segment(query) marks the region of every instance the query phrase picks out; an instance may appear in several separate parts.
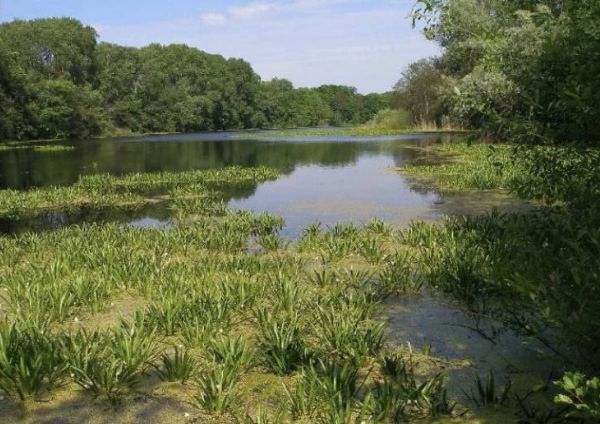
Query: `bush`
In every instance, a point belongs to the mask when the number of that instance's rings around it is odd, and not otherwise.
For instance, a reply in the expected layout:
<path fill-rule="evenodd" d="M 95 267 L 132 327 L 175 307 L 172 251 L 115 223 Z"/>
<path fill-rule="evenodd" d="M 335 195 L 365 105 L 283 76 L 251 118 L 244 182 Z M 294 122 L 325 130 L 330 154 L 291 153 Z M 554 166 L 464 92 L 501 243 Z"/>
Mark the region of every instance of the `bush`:
<path fill-rule="evenodd" d="M 403 109 L 385 109 L 378 112 L 373 119 L 369 122 L 369 126 L 377 128 L 394 129 L 406 129 L 410 127 L 410 113 Z"/>

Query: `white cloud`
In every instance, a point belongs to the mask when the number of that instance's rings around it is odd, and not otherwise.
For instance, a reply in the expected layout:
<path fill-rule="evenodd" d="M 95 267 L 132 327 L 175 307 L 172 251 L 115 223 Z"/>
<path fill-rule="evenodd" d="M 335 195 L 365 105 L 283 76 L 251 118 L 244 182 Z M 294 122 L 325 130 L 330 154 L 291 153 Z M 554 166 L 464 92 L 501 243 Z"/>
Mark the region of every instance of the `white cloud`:
<path fill-rule="evenodd" d="M 226 22 L 226 18 L 223 14 L 215 13 L 208 13 L 201 15 L 201 18 L 202 22 L 208 25 L 212 25 L 215 26 L 224 24 Z"/>
<path fill-rule="evenodd" d="M 256 2 L 241 6 L 236 6 L 229 8 L 229 12 L 231 16 L 235 19 L 246 20 L 251 20 L 257 18 L 274 10 L 278 8 L 276 4 L 272 3 L 262 2 Z"/>

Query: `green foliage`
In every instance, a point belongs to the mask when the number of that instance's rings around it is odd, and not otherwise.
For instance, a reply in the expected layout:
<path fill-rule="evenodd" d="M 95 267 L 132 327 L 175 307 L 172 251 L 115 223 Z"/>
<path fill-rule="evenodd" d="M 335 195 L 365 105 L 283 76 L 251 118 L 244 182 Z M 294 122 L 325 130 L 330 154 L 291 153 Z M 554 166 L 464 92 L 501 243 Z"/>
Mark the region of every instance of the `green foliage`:
<path fill-rule="evenodd" d="M 410 124 L 411 124 L 409 114 L 405 109 L 384 109 L 379 111 L 367 125 L 374 128 L 382 128 L 395 130 L 396 129 L 401 130 L 409 128 Z"/>
<path fill-rule="evenodd" d="M 197 382 L 197 392 L 194 397 L 194 401 L 197 406 L 211 413 L 223 413 L 229 411 L 235 403 L 237 396 L 237 392 L 239 380 L 239 369 L 234 367 L 229 367 L 225 364 L 212 364 L 209 371 L 203 373 Z"/>
<path fill-rule="evenodd" d="M 261 167 L 244 169 L 237 167 L 232 167 L 227 169 L 190 171 L 179 173 L 132 174 L 115 178 L 108 175 L 98 175 L 82 176 L 78 182 L 71 186 L 34 189 L 28 191 L 0 190 L 0 216 L 10 216 L 15 217 L 40 214 L 46 211 L 70 211 L 86 207 L 99 209 L 110 207 L 114 208 L 133 209 L 145 205 L 145 194 L 170 192 L 169 198 L 174 208 L 187 215 L 206 215 L 224 213 L 225 209 L 217 199 L 209 197 L 209 193 L 214 193 L 225 188 L 247 187 L 254 185 L 258 182 L 272 179 L 279 175 L 277 171 Z M 254 222 L 256 233 L 262 233 L 281 226 L 281 219 L 266 215 L 258 216 Z M 197 204 L 196 199 L 202 199 L 201 208 Z"/>
<path fill-rule="evenodd" d="M 478 407 L 486 407 L 492 405 L 503 405 L 507 403 L 511 385 L 509 380 L 500 393 L 497 388 L 493 371 L 489 371 L 486 382 L 484 383 L 479 375 L 475 376 L 474 388 L 471 388 L 470 393 L 466 394 L 473 403 Z"/>
<path fill-rule="evenodd" d="M 475 0 L 419 0 L 413 12 L 413 20 L 425 22 L 425 36 L 440 43 L 445 52 L 439 61 L 439 68 L 447 77 L 449 83 L 443 97 L 450 114 L 462 124 L 494 136 L 516 141 L 535 142 L 550 140 L 559 143 L 567 141 L 596 142 L 600 135 L 596 124 L 600 116 L 600 108 L 595 94 L 599 89 L 597 75 L 600 68 L 600 61 L 595 53 L 600 47 L 599 25 L 600 5 L 594 0 L 569 0 L 560 2 L 543 0 L 508 2 L 497 0 L 482 2 Z"/>
<path fill-rule="evenodd" d="M 442 119 L 442 97 L 445 87 L 443 77 L 437 62 L 432 59 L 422 59 L 407 66 L 398 82 L 394 87 L 393 106 L 398 109 L 395 116 L 386 117 L 397 126 L 391 128 L 405 128 L 412 124 L 440 124 Z"/>
<path fill-rule="evenodd" d="M 0 326 L 0 388 L 9 395 L 16 395 L 22 400 L 29 396 L 39 396 L 56 387 L 65 376 L 66 367 L 60 347 L 55 337 L 48 334 L 48 328 L 44 326 L 40 327 L 35 325 L 9 323 L 3 322 Z"/>
<path fill-rule="evenodd" d="M 342 86 L 324 86 L 318 89 L 294 88 L 288 80 L 275 80 L 263 82 L 248 63 L 240 59 L 227 59 L 180 44 L 167 45 L 151 44 L 142 48 L 134 48 L 105 43 L 97 44 L 95 30 L 75 20 L 65 18 L 9 22 L 0 26 L 0 139 L 65 138 L 86 138 L 102 134 L 164 132 L 185 132 L 266 127 L 297 127 L 368 122 L 379 110 L 389 106 L 389 96 L 376 94 L 359 95 L 354 88 Z"/>
<path fill-rule="evenodd" d="M 157 374 L 161 380 L 175 382 L 173 381 L 178 381 L 183 384 L 190 379 L 196 374 L 198 365 L 196 360 L 192 357 L 188 351 L 176 346 L 173 348 L 173 356 L 166 353 L 162 354 L 161 359 L 162 365 L 156 368 Z"/>
<path fill-rule="evenodd" d="M 569 405 L 573 407 L 566 415 L 571 418 L 594 419 L 600 419 L 600 379 L 596 377 L 587 379 L 583 374 L 568 372 L 563 375 L 563 378 L 555 384 L 564 392 L 555 397 L 555 402 Z"/>
<path fill-rule="evenodd" d="M 227 368 L 242 371 L 247 371 L 252 365 L 255 359 L 255 353 L 247 341 L 241 338 L 231 339 L 220 337 L 212 340 L 209 346 L 208 350 L 214 362 L 224 364 Z"/>
<path fill-rule="evenodd" d="M 318 307 L 317 336 L 320 348 L 324 353 L 361 364 L 367 356 L 376 354 L 382 347 L 385 339 L 384 326 L 379 323 L 374 323 L 369 320 L 369 306 L 358 303 L 353 306 L 342 306 L 325 308 Z"/>
<path fill-rule="evenodd" d="M 287 317 L 277 317 L 270 312 L 264 309 L 257 310 L 256 317 L 260 329 L 259 340 L 259 347 L 264 357 L 265 365 L 272 371 L 279 374 L 289 374 L 295 370 L 308 359 L 308 353 L 303 338 L 299 321 L 297 314 L 291 314 Z"/>
<path fill-rule="evenodd" d="M 141 376 L 149 370 L 153 365 L 157 355 L 157 342 L 154 330 L 145 329 L 140 322 L 129 323 L 122 321 L 117 328 L 109 332 L 79 332 L 65 337 L 64 348 L 68 363 L 71 369 L 72 377 L 83 389 L 91 391 L 96 396 L 105 396 L 113 404 L 119 403 L 128 391 L 134 389 L 139 385 Z"/>

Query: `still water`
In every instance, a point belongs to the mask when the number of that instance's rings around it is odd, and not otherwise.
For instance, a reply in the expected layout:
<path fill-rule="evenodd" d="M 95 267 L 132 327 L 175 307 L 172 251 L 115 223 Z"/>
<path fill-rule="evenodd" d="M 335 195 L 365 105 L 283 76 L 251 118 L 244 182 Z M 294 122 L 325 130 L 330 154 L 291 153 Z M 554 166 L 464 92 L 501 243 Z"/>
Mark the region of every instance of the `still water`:
<path fill-rule="evenodd" d="M 80 175 L 99 173 L 119 175 L 138 172 L 176 171 L 217 168 L 235 165 L 246 167 L 267 166 L 281 170 L 282 176 L 277 180 L 259 185 L 255 190 L 233 193 L 226 198 L 231 208 L 270 212 L 286 219 L 285 235 L 294 237 L 309 223 L 317 221 L 328 224 L 340 221 L 365 222 L 376 216 L 389 222 L 404 225 L 414 219 L 436 220 L 457 213 L 480 213 L 493 207 L 508 208 L 518 207 L 518 202 L 505 196 L 488 193 L 446 197 L 432 189 L 422 187 L 396 170 L 407 163 L 439 160 L 422 149 L 427 145 L 447 141 L 450 137 L 434 134 L 421 134 L 390 137 L 359 137 L 343 136 L 293 137 L 286 139 L 272 139 L 268 131 L 255 132 L 229 132 L 158 136 L 76 142 L 69 143 L 76 149 L 62 152 L 37 152 L 32 149 L 22 149 L 0 152 L 0 187 L 20 190 L 53 185 L 68 185 L 77 181 Z M 75 214 L 50 214 L 31 220 L 0 220 L 0 232 L 9 233 L 54 228 L 81 222 L 108 220 L 130 222 L 137 226 L 169 228 L 170 212 L 161 205 L 154 205 L 133 213 L 95 212 L 80 211 Z"/>

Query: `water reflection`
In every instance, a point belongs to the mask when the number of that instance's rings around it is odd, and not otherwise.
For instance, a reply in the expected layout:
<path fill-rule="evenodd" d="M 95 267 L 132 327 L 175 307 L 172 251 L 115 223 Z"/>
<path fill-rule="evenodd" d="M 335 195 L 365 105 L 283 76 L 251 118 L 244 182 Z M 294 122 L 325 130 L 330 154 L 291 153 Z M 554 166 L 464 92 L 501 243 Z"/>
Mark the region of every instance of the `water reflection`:
<path fill-rule="evenodd" d="M 235 165 L 244 167 L 267 166 L 281 170 L 282 176 L 278 180 L 224 194 L 231 207 L 259 212 L 266 211 L 287 219 L 284 234 L 294 238 L 308 223 L 319 221 L 325 224 L 350 220 L 360 223 L 377 217 L 402 226 L 415 219 L 436 220 L 448 214 L 480 212 L 496 207 L 513 208 L 514 199 L 485 193 L 447 198 L 429 187 L 422 187 L 396 170 L 408 162 L 429 162 L 440 159 L 423 149 L 427 145 L 446 141 L 451 137 L 433 134 L 406 135 L 395 137 L 295 137 L 273 140 L 268 132 L 254 132 L 251 136 L 264 135 L 263 139 L 243 139 L 248 133 L 218 133 L 139 137 L 135 138 L 73 142 L 75 150 L 59 152 L 37 152 L 29 148 L 0 152 L 0 187 L 22 190 L 42 186 L 74 184 L 81 175 L 97 173 L 123 174 L 137 172 L 180 171 L 195 169 L 212 169 Z M 135 211 L 78 211 L 74 213 L 50 213 L 34 219 L 14 221 L 0 219 L 0 232 L 6 233 L 55 228 L 82 222 L 107 221 L 127 222 L 137 226 L 169 228 L 172 216 L 166 206 L 154 205 Z"/>
<path fill-rule="evenodd" d="M 269 166 L 287 173 L 301 165 L 342 166 L 354 163 L 365 153 L 376 152 L 391 154 L 398 148 L 439 141 L 442 137 L 434 135 L 417 135 L 378 139 L 367 139 L 355 138 L 351 141 L 341 141 L 335 137 L 320 137 L 328 140 L 323 142 L 309 141 L 315 137 L 301 141 L 297 138 L 293 141 L 280 140 L 274 141 L 240 139 L 240 133 L 212 133 L 168 136 L 155 136 L 139 138 L 71 142 L 77 149 L 63 152 L 37 152 L 31 149 L 9 150 L 0 152 L 0 188 L 24 189 L 43 186 L 73 184 L 82 174 L 109 173 L 116 175 L 138 172 L 179 171 L 195 169 L 211 169 L 234 165 L 243 166 Z M 404 148 L 400 156 L 419 154 Z"/>

